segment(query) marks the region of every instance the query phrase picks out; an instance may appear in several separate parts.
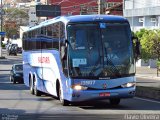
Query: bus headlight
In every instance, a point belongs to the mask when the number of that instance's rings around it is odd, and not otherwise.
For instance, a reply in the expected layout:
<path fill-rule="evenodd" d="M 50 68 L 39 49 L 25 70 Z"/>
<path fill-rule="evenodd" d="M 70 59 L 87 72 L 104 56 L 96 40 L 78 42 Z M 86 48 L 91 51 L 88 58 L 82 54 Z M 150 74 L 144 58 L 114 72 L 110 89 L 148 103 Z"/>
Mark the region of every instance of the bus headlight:
<path fill-rule="evenodd" d="M 71 88 L 75 90 L 87 90 L 88 87 L 83 86 L 79 85 L 73 85 Z"/>
<path fill-rule="evenodd" d="M 137 84 L 134 82 L 131 82 L 121 85 L 121 87 L 126 88 L 133 87 Z"/>

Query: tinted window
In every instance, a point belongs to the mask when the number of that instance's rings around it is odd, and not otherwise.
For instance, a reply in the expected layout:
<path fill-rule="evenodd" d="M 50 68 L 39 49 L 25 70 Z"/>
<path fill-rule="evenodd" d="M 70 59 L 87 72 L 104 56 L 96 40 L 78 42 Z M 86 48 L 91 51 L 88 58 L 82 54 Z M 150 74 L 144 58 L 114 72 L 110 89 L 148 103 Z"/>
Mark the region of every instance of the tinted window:
<path fill-rule="evenodd" d="M 23 69 L 23 65 L 15 65 L 15 70 L 18 71 L 22 71 Z"/>
<path fill-rule="evenodd" d="M 64 24 L 61 22 L 56 22 L 58 23 L 51 24 L 44 27 L 40 28 L 27 32 L 23 34 L 23 46 L 24 50 L 29 50 L 46 49 L 58 49 L 59 51 L 59 42 L 63 40 L 61 39 L 64 39 Z"/>

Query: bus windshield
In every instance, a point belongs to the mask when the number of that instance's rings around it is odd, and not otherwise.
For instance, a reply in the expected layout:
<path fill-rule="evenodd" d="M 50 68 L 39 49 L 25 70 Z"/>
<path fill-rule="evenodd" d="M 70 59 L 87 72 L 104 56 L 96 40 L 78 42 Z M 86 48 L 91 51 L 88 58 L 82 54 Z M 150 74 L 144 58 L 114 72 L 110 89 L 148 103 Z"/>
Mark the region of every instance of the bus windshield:
<path fill-rule="evenodd" d="M 133 50 L 131 38 L 131 32 L 128 23 L 82 23 L 78 24 L 70 24 L 67 26 L 68 36 L 69 45 L 68 47 L 68 51 L 69 74 L 71 77 L 80 78 L 87 78 L 94 79 L 97 77 L 100 79 L 104 79 L 109 78 L 107 79 L 122 77 L 133 75 L 135 72 L 134 62 L 133 55 Z"/>

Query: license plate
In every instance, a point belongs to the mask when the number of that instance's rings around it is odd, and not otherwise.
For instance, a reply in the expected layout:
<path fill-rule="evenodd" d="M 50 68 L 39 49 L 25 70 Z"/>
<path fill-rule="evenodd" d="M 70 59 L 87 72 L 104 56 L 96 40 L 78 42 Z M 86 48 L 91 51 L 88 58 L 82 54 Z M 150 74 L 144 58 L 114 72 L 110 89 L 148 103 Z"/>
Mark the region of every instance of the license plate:
<path fill-rule="evenodd" d="M 110 93 L 106 92 L 107 93 L 101 93 L 98 95 L 102 97 L 106 96 L 110 96 Z"/>

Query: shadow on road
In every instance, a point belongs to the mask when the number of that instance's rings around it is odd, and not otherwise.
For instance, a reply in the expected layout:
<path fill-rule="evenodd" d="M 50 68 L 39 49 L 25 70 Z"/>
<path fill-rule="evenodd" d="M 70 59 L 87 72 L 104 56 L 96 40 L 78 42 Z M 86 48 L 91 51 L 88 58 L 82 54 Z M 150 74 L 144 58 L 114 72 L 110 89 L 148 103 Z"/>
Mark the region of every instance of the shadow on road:
<path fill-rule="evenodd" d="M 28 88 L 23 84 L 14 84 L 9 81 L 9 76 L 11 75 L 7 74 L 0 74 L 0 90 L 28 90 Z"/>
<path fill-rule="evenodd" d="M 25 111 L 21 110 L 7 109 L 0 109 L 0 113 L 2 111 L 4 111 L 0 116 L 2 119 L 3 120 L 13 120 L 11 119 L 16 120 L 83 120 L 81 119 L 88 120 L 111 120 L 115 119 L 117 120 L 124 119 L 125 115 L 115 115 L 117 116 L 110 114 L 112 115 L 107 114 L 109 115 L 104 115 L 88 114 L 55 114 L 57 113 L 51 114 L 43 114 L 45 113 L 37 114 L 26 114 Z"/>
<path fill-rule="evenodd" d="M 12 59 L 4 59 L 0 60 L 0 65 L 11 65 L 19 63 L 22 63 L 22 60 Z"/>
<path fill-rule="evenodd" d="M 109 109 L 116 110 L 141 110 L 139 111 L 144 110 L 152 110 L 157 111 L 155 110 L 159 111 L 160 109 L 160 102 L 159 104 L 152 102 L 154 103 L 150 103 L 147 101 L 139 100 L 134 98 L 132 99 L 122 99 L 120 104 L 116 106 L 110 104 L 108 100 L 98 101 L 92 101 L 75 104 L 74 105 L 86 110 L 111 110 Z"/>

